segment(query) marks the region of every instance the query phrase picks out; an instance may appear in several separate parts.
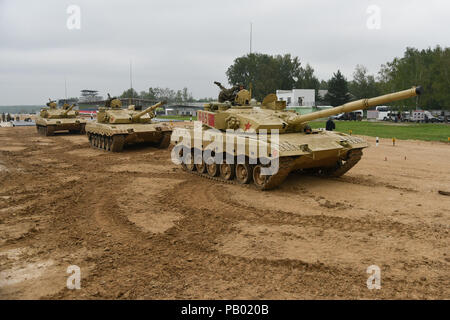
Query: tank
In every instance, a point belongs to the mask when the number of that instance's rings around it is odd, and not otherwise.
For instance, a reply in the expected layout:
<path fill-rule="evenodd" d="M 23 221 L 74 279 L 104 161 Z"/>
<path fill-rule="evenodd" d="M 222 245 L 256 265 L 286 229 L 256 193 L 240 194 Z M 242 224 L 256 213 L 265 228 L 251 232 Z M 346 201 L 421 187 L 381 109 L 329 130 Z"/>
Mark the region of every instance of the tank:
<path fill-rule="evenodd" d="M 142 111 L 136 111 L 133 104 L 124 109 L 120 100 L 114 97 L 107 100 L 104 107 L 100 107 L 97 113 L 97 121 L 86 124 L 86 132 L 91 146 L 113 152 L 121 152 L 125 145 L 140 143 L 151 143 L 160 148 L 167 148 L 170 143 L 171 127 L 165 123 L 153 123 L 151 119 L 155 117 L 154 110 L 166 102 L 160 102 Z"/>
<path fill-rule="evenodd" d="M 422 87 L 418 86 L 405 90 L 368 99 L 363 99 L 325 110 L 300 115 L 293 111 L 287 110 L 285 101 L 278 101 L 275 94 L 270 94 L 259 104 L 251 98 L 251 93 L 245 89 L 238 92 L 232 101 L 208 103 L 204 105 L 204 110 L 197 112 L 198 120 L 193 127 L 178 128 L 174 130 L 171 141 L 174 145 L 172 152 L 172 159 L 181 165 L 184 170 L 210 179 L 229 183 L 248 184 L 252 182 L 258 189 L 265 190 L 272 189 L 280 185 L 291 172 L 298 171 L 333 177 L 341 176 L 357 164 L 362 156 L 362 150 L 369 145 L 362 138 L 339 132 L 311 129 L 307 122 L 341 113 L 368 108 L 416 96 L 422 94 Z"/>
<path fill-rule="evenodd" d="M 84 134 L 85 130 L 86 120 L 79 118 L 79 112 L 73 109 L 76 105 L 69 106 L 68 104 L 64 104 L 61 108 L 58 108 L 56 102 L 49 99 L 47 106 L 40 110 L 39 116 L 36 119 L 36 128 L 39 134 L 47 136 L 53 135 L 56 131 L 65 131 L 67 130 L 71 133 L 80 133 Z"/>

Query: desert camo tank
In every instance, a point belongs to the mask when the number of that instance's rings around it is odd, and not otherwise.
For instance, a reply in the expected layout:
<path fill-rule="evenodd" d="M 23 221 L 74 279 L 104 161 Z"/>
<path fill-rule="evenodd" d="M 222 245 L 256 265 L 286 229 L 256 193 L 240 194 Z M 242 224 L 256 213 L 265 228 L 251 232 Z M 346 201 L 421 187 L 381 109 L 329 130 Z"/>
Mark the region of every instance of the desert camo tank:
<path fill-rule="evenodd" d="M 287 110 L 285 101 L 278 101 L 275 94 L 270 94 L 260 104 L 253 100 L 249 91 L 241 90 L 236 94 L 234 100 L 222 103 L 216 102 L 205 104 L 203 110 L 197 113 L 199 121 L 195 123 L 194 127 L 178 128 L 174 130 L 171 141 L 174 145 L 172 152 L 172 159 L 181 165 L 184 170 L 210 179 L 231 183 L 247 184 L 251 182 L 259 189 L 264 190 L 275 188 L 293 171 L 299 171 L 334 177 L 341 176 L 357 164 L 361 158 L 363 149 L 369 144 L 361 138 L 340 132 L 326 131 L 322 129 L 311 129 L 307 122 L 313 120 L 345 112 L 368 108 L 394 101 L 413 97 L 422 93 L 421 86 L 372 98 L 354 101 L 332 108 L 303 115 Z"/>
<path fill-rule="evenodd" d="M 154 110 L 166 102 L 160 102 L 140 112 L 135 110 L 134 104 L 123 110 L 121 100 L 114 98 L 109 98 L 106 102 L 104 107 L 100 107 L 97 114 L 97 122 L 91 122 L 86 125 L 86 132 L 91 146 L 113 152 L 122 152 L 124 145 L 139 143 L 152 143 L 160 148 L 167 148 L 170 143 L 171 127 L 165 123 L 153 123 L 151 119 L 155 117 Z"/>
<path fill-rule="evenodd" d="M 36 119 L 36 128 L 39 134 L 49 136 L 54 134 L 54 132 L 67 130 L 71 133 L 85 133 L 85 128 L 86 120 L 80 118 L 78 111 L 74 110 L 75 104 L 71 106 L 65 103 L 61 108 L 58 108 L 56 102 L 49 99 L 47 106 L 41 110 L 39 115 Z"/>

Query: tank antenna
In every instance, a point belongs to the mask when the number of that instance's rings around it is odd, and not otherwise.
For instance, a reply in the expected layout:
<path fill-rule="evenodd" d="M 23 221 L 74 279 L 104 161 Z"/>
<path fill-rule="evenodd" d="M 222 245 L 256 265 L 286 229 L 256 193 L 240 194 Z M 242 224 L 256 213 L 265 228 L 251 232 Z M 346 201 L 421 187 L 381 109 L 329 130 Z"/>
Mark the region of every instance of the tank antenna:
<path fill-rule="evenodd" d="M 65 87 L 65 94 L 66 104 L 67 102 L 67 87 L 66 76 L 64 77 Z"/>
<path fill-rule="evenodd" d="M 130 88 L 131 98 L 129 100 L 129 105 L 131 105 L 132 104 L 133 92 L 132 75 L 132 61 L 130 58 Z"/>

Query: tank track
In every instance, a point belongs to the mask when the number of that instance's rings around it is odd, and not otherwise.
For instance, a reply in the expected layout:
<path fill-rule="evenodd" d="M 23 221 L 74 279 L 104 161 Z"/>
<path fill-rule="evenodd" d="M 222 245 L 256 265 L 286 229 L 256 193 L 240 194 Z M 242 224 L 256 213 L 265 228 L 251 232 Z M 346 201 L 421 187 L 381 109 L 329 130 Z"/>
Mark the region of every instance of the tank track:
<path fill-rule="evenodd" d="M 347 158 L 343 164 L 341 161 L 337 163 L 336 167 L 330 168 L 325 169 L 321 170 L 319 174 L 323 176 L 335 177 L 339 177 L 346 173 L 348 171 L 357 164 L 360 160 L 362 156 L 362 149 L 349 150 Z"/>
<path fill-rule="evenodd" d="M 110 136 L 93 133 L 88 133 L 88 137 L 91 147 L 106 150 L 104 151 L 118 152 L 122 152 L 125 144 L 125 135 L 116 135 Z M 158 148 L 167 148 L 170 143 L 170 132 L 168 133 L 163 133 L 163 137 L 158 145 Z"/>
<path fill-rule="evenodd" d="M 121 152 L 123 149 L 125 141 L 125 137 L 123 135 L 119 135 L 109 136 L 99 134 L 91 133 L 87 133 L 89 141 L 91 147 L 105 150 L 106 151 L 117 152 Z"/>
<path fill-rule="evenodd" d="M 36 125 L 36 127 L 38 134 L 45 136 L 50 136 L 54 134 L 54 128 L 49 126 L 46 126 Z"/>
<path fill-rule="evenodd" d="M 183 171 L 200 177 L 219 182 L 229 184 L 242 186 L 248 188 L 253 188 L 259 190 L 268 190 L 273 189 L 279 186 L 285 179 L 291 171 L 294 163 L 294 159 L 289 157 L 290 158 L 280 158 L 279 165 L 279 169 L 277 173 L 269 177 L 263 187 L 259 187 L 251 183 L 245 184 L 239 183 L 236 179 L 228 180 L 223 179 L 219 176 L 212 176 L 207 173 L 203 173 L 199 172 L 195 169 L 191 171 L 185 166 L 181 166 Z M 251 169 L 253 170 L 254 165 L 251 165 Z"/>
<path fill-rule="evenodd" d="M 292 170 L 294 166 L 295 158 L 287 157 L 285 158 L 280 158 L 279 169 L 275 175 L 270 176 L 262 187 L 259 187 L 253 184 L 241 184 L 236 179 L 228 180 L 223 179 L 219 176 L 212 176 L 207 173 L 202 173 L 195 170 L 190 170 L 185 166 L 181 166 L 184 171 L 196 176 L 223 183 L 243 186 L 248 188 L 249 187 L 260 190 L 269 190 L 278 187 L 286 178 Z M 319 172 L 319 176 L 338 177 L 344 174 L 357 164 L 360 160 L 362 156 L 362 149 L 357 149 L 349 151 L 347 159 L 343 162 L 339 162 L 334 168 L 322 169 Z"/>
<path fill-rule="evenodd" d="M 215 177 L 211 176 L 206 173 L 201 173 L 197 171 L 191 171 L 186 168 L 183 166 L 182 165 L 182 170 L 190 174 L 218 182 L 225 183 L 225 184 L 238 185 L 248 188 L 252 186 L 251 184 L 241 184 L 239 183 L 235 180 L 225 180 L 219 177 Z"/>
<path fill-rule="evenodd" d="M 164 131 L 163 136 L 158 146 L 158 148 L 166 148 L 170 145 L 171 133 L 172 132 L 165 132 Z"/>
<path fill-rule="evenodd" d="M 279 158 L 279 168 L 278 172 L 274 175 L 270 176 L 268 180 L 263 188 L 263 190 L 269 190 L 278 187 L 286 178 L 292 170 L 292 168 L 294 164 L 294 158 Z"/>

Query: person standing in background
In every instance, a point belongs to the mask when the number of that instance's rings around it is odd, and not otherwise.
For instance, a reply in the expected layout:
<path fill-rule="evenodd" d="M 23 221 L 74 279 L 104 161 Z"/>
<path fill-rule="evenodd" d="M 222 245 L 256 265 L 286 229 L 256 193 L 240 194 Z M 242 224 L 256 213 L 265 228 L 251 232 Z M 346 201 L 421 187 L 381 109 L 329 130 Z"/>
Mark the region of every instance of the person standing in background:
<path fill-rule="evenodd" d="M 326 130 L 329 131 L 333 131 L 335 128 L 335 124 L 333 120 L 332 121 L 331 116 L 326 123 Z"/>

